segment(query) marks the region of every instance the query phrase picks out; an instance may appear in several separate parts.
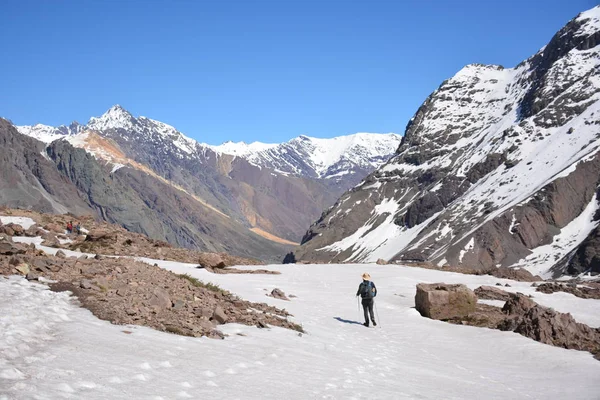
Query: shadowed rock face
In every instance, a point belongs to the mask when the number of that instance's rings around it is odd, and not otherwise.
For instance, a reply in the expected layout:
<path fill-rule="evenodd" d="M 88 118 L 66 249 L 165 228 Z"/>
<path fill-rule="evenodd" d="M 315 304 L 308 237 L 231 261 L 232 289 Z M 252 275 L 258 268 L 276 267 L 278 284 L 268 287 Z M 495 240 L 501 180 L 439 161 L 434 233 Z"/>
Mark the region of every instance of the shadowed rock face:
<path fill-rule="evenodd" d="M 6 120 L 0 118 L 0 204 L 11 207 L 34 208 L 44 212 L 67 212 L 84 213 L 89 211 L 89 207 L 80 196 L 75 186 L 57 171 L 53 162 L 49 160 L 45 151 L 45 147 L 41 142 L 22 135 Z"/>
<path fill-rule="evenodd" d="M 375 261 L 380 258 L 395 261 L 425 261 L 440 265 L 473 267 L 485 270 L 498 266 L 527 266 L 533 273 L 558 274 L 596 269 L 596 232 L 592 216 L 598 206 L 596 193 L 600 180 L 600 72 L 597 65 L 600 57 L 600 7 L 579 15 L 557 33 L 543 50 L 514 68 L 506 69 L 500 66 L 468 65 L 429 96 L 410 121 L 395 157 L 345 194 L 312 225 L 290 259 L 301 261 Z M 589 234 L 589 238 L 578 248 L 581 238 Z M 548 270 L 555 264 L 554 272 Z"/>

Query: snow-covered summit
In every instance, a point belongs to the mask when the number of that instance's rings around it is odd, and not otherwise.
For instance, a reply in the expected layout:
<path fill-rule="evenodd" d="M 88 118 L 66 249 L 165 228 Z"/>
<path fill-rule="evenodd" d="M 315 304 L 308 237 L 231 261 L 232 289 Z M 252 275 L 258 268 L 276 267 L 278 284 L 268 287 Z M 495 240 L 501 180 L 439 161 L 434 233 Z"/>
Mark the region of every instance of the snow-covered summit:
<path fill-rule="evenodd" d="M 18 131 L 23 134 L 46 143 L 49 143 L 55 140 L 68 136 L 76 135 L 83 130 L 83 126 L 76 122 L 72 122 L 69 126 L 62 125 L 58 127 L 54 127 L 42 124 L 38 124 L 31 126 L 17 126 Z"/>
<path fill-rule="evenodd" d="M 153 147 L 155 153 L 180 158 L 203 159 L 207 153 L 213 152 L 219 155 L 231 155 L 243 158 L 257 166 L 274 169 L 284 173 L 319 178 L 337 177 L 359 173 L 361 177 L 380 165 L 392 156 L 400 143 L 400 135 L 393 134 L 360 133 L 328 139 L 315 138 L 303 135 L 284 143 L 264 143 L 226 142 L 218 146 L 204 144 L 186 136 L 171 125 L 142 116 L 135 117 L 120 105 L 115 105 L 99 117 L 92 117 L 86 125 L 73 124 L 68 127 L 63 126 L 56 128 L 47 125 L 23 126 L 16 127 L 20 133 L 30 136 L 47 143 L 90 130 L 112 139 L 119 139 L 118 142 L 137 143 Z M 72 140 L 75 145 L 82 141 Z"/>
<path fill-rule="evenodd" d="M 370 133 L 357 133 L 355 134 L 324 139 L 302 135 L 282 144 L 268 144 L 256 142 L 250 144 L 227 142 L 219 146 L 210 146 L 217 153 L 232 154 L 246 159 L 253 164 L 278 170 L 285 173 L 304 175 L 322 178 L 337 176 L 342 172 L 352 173 L 355 168 L 365 169 L 376 168 L 386 161 L 396 150 L 400 142 L 401 136 L 393 133 L 384 134 Z"/>
<path fill-rule="evenodd" d="M 135 121 L 135 119 L 132 114 L 119 105 L 115 105 L 100 117 L 91 117 L 87 125 L 88 129 L 102 131 L 109 129 L 118 129 L 116 128 L 128 129 L 132 128 Z"/>
<path fill-rule="evenodd" d="M 589 34 L 596 32 L 600 30 L 600 5 L 581 13 L 577 16 L 576 20 L 582 24 L 582 26 L 579 30 L 577 36 Z"/>

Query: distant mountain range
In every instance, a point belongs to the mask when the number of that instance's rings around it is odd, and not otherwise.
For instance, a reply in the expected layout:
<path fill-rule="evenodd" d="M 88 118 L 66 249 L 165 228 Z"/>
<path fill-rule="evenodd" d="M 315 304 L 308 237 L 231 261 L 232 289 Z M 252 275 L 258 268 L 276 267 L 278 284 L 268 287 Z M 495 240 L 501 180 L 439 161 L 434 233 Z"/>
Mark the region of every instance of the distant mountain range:
<path fill-rule="evenodd" d="M 400 141 L 399 135 L 362 133 L 330 139 L 319 139 L 302 136 L 281 144 L 243 143 L 227 143 L 217 146 L 200 143 L 186 136 L 171 126 L 145 117 L 135 117 L 118 104 L 99 117 L 93 117 L 84 125 L 74 122 L 67 126 L 54 127 L 42 125 L 12 127 L 7 120 L 3 123 L 0 135 L 14 146 L 1 150 L 7 154 L 2 164 L 6 175 L 20 184 L 0 194 L 0 204 L 36 209 L 46 212 L 92 213 L 101 218 L 157 239 L 164 239 L 180 246 L 212 251 L 225 251 L 237 255 L 277 261 L 299 241 L 307 227 L 346 190 L 356 184 L 395 153 Z"/>
<path fill-rule="evenodd" d="M 425 100 L 408 125 L 397 154 L 338 200 L 306 233 L 302 246 L 294 252 L 295 260 L 338 262 L 373 262 L 379 259 L 403 261 L 414 260 L 440 265 L 465 266 L 484 269 L 499 266 L 524 266 L 533 273 L 547 276 L 600 271 L 600 210 L 600 7 L 595 7 L 569 22 L 537 53 L 513 68 L 475 64 L 467 66 L 445 82 Z"/>

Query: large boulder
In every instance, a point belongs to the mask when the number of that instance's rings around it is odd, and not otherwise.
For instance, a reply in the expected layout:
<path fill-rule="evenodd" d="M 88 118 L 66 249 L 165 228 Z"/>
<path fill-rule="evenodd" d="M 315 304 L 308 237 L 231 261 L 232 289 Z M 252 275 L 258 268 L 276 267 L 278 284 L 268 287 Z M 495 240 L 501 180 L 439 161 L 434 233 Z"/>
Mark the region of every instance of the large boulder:
<path fill-rule="evenodd" d="M 217 253 L 201 253 L 199 260 L 199 263 L 201 267 L 209 269 L 212 268 L 225 268 L 226 266 L 225 261 L 221 255 Z"/>
<path fill-rule="evenodd" d="M 433 284 L 418 284 L 415 299 L 416 308 L 423 316 L 439 320 L 446 320 L 455 318 L 464 317 L 476 310 L 477 298 L 472 290 L 468 289 L 464 284 L 457 284 L 435 283 Z"/>

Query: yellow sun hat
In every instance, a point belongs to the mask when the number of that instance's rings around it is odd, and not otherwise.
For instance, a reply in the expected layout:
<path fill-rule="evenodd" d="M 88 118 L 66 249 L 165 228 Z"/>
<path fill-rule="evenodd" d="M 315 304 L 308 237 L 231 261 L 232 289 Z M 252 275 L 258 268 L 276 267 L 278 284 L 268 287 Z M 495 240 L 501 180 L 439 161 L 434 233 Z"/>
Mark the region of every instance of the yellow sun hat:
<path fill-rule="evenodd" d="M 369 274 L 365 272 L 365 273 L 362 274 L 362 278 L 365 280 L 369 280 L 371 279 L 370 274 Z"/>

